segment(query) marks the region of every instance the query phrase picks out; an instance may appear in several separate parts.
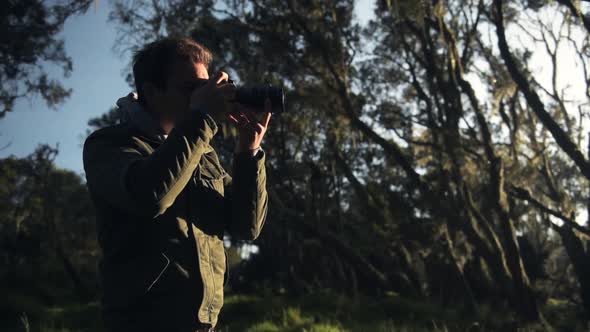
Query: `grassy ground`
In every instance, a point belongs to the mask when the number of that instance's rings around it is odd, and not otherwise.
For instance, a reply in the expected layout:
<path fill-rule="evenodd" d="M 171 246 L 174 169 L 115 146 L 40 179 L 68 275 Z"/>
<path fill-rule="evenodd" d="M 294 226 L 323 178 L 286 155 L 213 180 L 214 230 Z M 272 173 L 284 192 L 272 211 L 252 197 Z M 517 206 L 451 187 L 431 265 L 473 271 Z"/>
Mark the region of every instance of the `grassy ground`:
<path fill-rule="evenodd" d="M 500 313 L 489 308 L 482 308 L 480 318 L 475 316 L 417 301 L 412 301 L 393 295 L 381 299 L 361 298 L 354 300 L 340 295 L 327 293 L 297 298 L 274 295 L 262 296 L 228 295 L 219 321 L 218 330 L 223 332 L 389 332 L 454 331 L 517 331 L 516 325 L 509 327 L 508 322 L 510 315 Z M 5 295 L 0 298 L 0 331 L 65 332 L 81 331 L 94 332 L 103 331 L 99 317 L 100 308 L 98 302 L 64 304 L 59 306 L 46 306 L 34 297 L 5 290 Z M 575 317 L 565 315 L 572 310 L 555 304 L 546 310 L 548 319 L 559 319 L 560 324 L 554 325 L 556 331 L 585 331 L 582 326 L 576 327 Z M 539 326 L 520 327 L 519 331 L 542 331 Z"/>

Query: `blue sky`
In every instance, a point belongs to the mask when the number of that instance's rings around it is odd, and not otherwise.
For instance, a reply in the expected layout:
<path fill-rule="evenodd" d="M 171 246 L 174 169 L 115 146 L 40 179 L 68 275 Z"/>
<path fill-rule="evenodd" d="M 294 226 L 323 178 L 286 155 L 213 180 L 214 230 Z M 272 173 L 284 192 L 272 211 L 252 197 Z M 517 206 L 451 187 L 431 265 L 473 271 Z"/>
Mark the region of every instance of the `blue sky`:
<path fill-rule="evenodd" d="M 30 154 L 40 142 L 54 146 L 59 143 L 59 153 L 56 162 L 59 167 L 70 169 L 82 173 L 81 146 L 86 131 L 88 119 L 98 116 L 107 111 L 114 103 L 117 97 L 129 91 L 129 86 L 125 81 L 122 73 L 127 62 L 116 55 L 112 49 L 116 35 L 113 24 L 107 22 L 109 8 L 106 2 L 98 2 L 98 6 L 92 6 L 85 15 L 68 18 L 61 34 L 65 40 L 66 53 L 72 57 L 74 68 L 71 76 L 62 80 L 64 86 L 73 88 L 72 96 L 55 110 L 48 108 L 40 98 L 22 99 L 18 101 L 13 112 L 7 114 L 5 118 L 0 120 L 0 146 L 10 143 L 9 147 L 0 152 L 0 158 L 13 154 L 20 157 Z M 56 66 L 48 66 L 47 71 L 55 78 L 63 78 L 61 69 Z"/>
<path fill-rule="evenodd" d="M 116 35 L 116 28 L 113 23 L 108 22 L 109 5 L 107 1 L 97 1 L 97 5 L 91 7 L 85 15 L 68 18 L 61 35 L 65 41 L 66 52 L 72 57 L 74 68 L 71 76 L 61 80 L 66 87 L 73 88 L 72 96 L 54 110 L 48 108 L 40 98 L 36 97 L 17 101 L 14 111 L 6 115 L 0 122 L 0 146 L 10 144 L 7 148 L 0 150 L 0 159 L 12 155 L 22 157 L 31 153 L 41 142 L 54 146 L 59 143 L 59 153 L 56 159 L 56 166 L 73 170 L 83 175 L 82 156 L 82 145 L 89 119 L 101 115 L 114 105 L 117 98 L 131 91 L 124 79 L 123 73 L 128 61 L 129 54 L 120 55 L 113 51 Z M 361 22 L 365 22 L 372 14 L 372 1 L 364 0 L 357 2 L 355 10 Z M 62 70 L 50 65 L 46 70 L 55 78 L 62 78 Z"/>

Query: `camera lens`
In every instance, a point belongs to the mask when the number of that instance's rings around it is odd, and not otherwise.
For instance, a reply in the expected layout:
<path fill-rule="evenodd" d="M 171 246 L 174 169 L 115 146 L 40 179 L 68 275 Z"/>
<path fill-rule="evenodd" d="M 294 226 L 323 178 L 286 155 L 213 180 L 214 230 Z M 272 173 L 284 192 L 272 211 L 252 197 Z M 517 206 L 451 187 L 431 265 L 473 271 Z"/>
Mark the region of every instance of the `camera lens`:
<path fill-rule="evenodd" d="M 264 111 L 264 105 L 266 98 L 270 99 L 272 107 L 271 113 L 283 113 L 285 110 L 285 96 L 283 88 L 274 86 L 268 84 L 266 85 L 260 85 L 249 87 L 241 87 L 236 90 L 236 101 L 242 105 L 249 106 L 258 111 Z"/>

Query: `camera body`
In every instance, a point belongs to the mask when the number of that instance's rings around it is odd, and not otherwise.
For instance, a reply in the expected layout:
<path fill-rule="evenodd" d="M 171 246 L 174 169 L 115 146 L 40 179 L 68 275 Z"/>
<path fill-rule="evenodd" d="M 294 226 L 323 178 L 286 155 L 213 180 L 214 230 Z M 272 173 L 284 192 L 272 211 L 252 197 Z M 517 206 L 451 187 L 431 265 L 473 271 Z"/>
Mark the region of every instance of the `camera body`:
<path fill-rule="evenodd" d="M 260 85 L 256 85 L 240 87 L 236 87 L 235 101 L 243 105 L 248 106 L 257 111 L 264 111 L 264 105 L 266 98 L 269 98 L 271 102 L 272 108 L 271 112 L 274 114 L 279 114 L 285 112 L 285 94 L 283 88 L 267 84 L 262 84 Z M 229 80 L 228 83 L 235 84 L 233 81 Z"/>

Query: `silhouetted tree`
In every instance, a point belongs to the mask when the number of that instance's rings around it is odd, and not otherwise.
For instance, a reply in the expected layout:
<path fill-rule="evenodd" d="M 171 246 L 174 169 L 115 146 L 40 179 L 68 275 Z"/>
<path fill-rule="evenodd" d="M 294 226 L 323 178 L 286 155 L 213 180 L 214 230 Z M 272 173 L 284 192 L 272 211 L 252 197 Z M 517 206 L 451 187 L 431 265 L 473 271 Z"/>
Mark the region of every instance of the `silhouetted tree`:
<path fill-rule="evenodd" d="M 48 106 L 54 107 L 70 95 L 71 90 L 64 87 L 58 80 L 47 75 L 47 65 L 52 64 L 62 68 L 66 77 L 72 72 L 72 59 L 65 53 L 64 41 L 57 36 L 67 18 L 73 15 L 85 12 L 94 0 L 70 0 L 57 2 L 40 0 L 8 0 L 3 2 L 0 16 L 0 118 L 13 109 L 14 103 L 17 98 L 30 97 L 35 94 L 39 94 L 46 102 Z"/>

